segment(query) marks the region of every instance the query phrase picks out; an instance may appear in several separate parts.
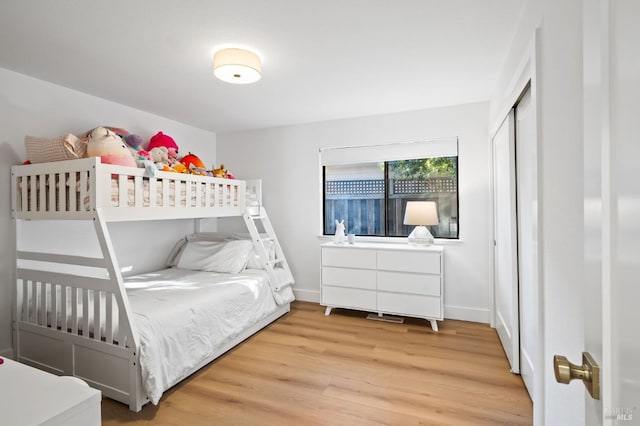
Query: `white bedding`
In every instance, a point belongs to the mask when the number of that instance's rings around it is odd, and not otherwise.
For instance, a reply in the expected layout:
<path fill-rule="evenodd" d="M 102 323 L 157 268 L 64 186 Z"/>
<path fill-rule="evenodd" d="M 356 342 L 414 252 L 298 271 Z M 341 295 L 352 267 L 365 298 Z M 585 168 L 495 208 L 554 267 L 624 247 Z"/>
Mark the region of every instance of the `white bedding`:
<path fill-rule="evenodd" d="M 236 275 L 172 268 L 126 278 L 125 284 L 133 314 L 133 322 L 140 339 L 140 363 L 144 390 L 151 401 L 157 404 L 163 392 L 191 373 L 209 355 L 213 354 L 218 347 L 239 334 L 249 326 L 276 310 L 277 306 L 269 286 L 266 272 L 262 270 L 246 270 Z"/>

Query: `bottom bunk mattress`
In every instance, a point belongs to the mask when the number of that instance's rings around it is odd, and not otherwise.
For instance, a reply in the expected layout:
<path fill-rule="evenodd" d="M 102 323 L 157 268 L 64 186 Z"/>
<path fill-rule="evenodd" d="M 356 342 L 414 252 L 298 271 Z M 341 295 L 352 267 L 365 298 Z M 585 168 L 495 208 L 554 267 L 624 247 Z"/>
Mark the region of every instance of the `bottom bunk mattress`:
<path fill-rule="evenodd" d="M 163 392 L 192 373 L 221 346 L 277 309 L 268 281 L 268 276 L 265 270 L 245 270 L 239 274 L 228 274 L 172 268 L 125 278 L 125 285 L 133 315 L 132 320 L 139 339 L 139 353 L 143 388 L 152 403 L 157 404 Z"/>

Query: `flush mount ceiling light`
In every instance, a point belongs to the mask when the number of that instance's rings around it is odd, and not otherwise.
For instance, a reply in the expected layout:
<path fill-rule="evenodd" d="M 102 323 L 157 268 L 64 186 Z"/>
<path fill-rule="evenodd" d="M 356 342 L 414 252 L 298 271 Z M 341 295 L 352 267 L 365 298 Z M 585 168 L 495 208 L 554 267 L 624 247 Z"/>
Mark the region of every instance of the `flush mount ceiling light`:
<path fill-rule="evenodd" d="M 216 52 L 213 61 L 214 75 L 223 81 L 235 84 L 247 84 L 257 82 L 261 77 L 261 62 L 259 57 L 254 53 L 247 50 L 236 48 L 226 48 Z"/>

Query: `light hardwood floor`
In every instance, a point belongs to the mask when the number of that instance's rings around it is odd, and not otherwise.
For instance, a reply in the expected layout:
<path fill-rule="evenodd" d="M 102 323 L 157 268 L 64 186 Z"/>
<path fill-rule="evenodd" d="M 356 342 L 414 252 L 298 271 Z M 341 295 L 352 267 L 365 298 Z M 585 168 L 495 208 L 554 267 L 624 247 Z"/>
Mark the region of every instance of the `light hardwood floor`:
<path fill-rule="evenodd" d="M 532 423 L 532 405 L 520 377 L 509 373 L 509 367 L 495 331 L 486 325 L 452 320 L 440 322 L 440 332 L 435 334 L 424 320 L 407 319 L 403 325 L 365 319 L 366 313 L 337 309 L 328 317 L 324 317 L 324 308 L 314 303 L 293 302 L 291 312 L 177 386 L 166 392 L 158 406 L 147 404 L 140 413 L 131 413 L 125 405 L 106 399 L 102 403 L 103 425 L 377 425 L 528 425 Z"/>

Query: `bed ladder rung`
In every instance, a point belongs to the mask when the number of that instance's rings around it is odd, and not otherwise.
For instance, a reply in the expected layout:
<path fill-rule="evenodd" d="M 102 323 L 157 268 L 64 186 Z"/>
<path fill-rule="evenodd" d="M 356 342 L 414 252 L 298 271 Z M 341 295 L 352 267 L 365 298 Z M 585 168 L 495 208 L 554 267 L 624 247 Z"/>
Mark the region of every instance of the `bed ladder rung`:
<path fill-rule="evenodd" d="M 271 286 L 276 289 L 279 289 L 294 283 L 294 279 L 276 235 L 267 213 L 262 206 L 260 215 L 252 215 L 248 208 L 243 216 L 261 263 L 268 273 Z M 275 252 L 275 258 L 270 260 L 272 256 L 269 253 L 271 248 L 267 248 L 266 242 L 273 242 L 273 249 Z M 260 222 L 267 236 L 263 236 L 258 229 L 257 222 Z M 279 273 L 276 274 L 275 266 L 278 266 Z"/>

